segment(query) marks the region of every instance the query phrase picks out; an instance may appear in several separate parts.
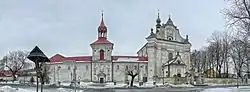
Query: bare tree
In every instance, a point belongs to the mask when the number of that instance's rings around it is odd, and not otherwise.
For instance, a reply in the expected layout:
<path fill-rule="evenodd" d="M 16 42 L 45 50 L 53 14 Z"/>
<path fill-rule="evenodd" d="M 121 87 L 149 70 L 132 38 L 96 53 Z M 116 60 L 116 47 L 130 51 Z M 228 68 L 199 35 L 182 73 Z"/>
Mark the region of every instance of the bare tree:
<path fill-rule="evenodd" d="M 2 58 L 0 61 L 0 70 L 4 70 L 5 64 L 4 60 Z"/>
<path fill-rule="evenodd" d="M 239 38 L 236 38 L 232 41 L 231 46 L 230 53 L 230 57 L 231 57 L 234 64 L 237 75 L 237 77 L 241 78 L 243 81 L 243 74 L 242 76 L 243 71 L 243 67 L 245 63 L 247 58 L 246 55 L 247 57 L 247 53 L 246 49 L 247 49 L 245 42 L 242 42 L 244 41 L 237 39 Z"/>
<path fill-rule="evenodd" d="M 248 0 L 226 0 L 228 1 L 230 6 L 228 7 L 230 8 L 225 9 L 224 15 L 225 14 L 228 21 L 228 24 L 232 27 L 239 29 L 237 30 L 242 30 L 249 33 L 250 19 L 250 1 Z"/>
<path fill-rule="evenodd" d="M 198 51 L 197 50 L 193 51 L 191 55 L 192 67 L 195 67 L 193 68 L 197 71 L 196 72 L 200 73 L 204 71 L 205 69 L 206 64 L 206 60 L 205 57 L 206 59 L 205 53 L 206 55 L 206 52 L 202 50 Z"/>
<path fill-rule="evenodd" d="M 229 71 L 230 59 L 229 61 L 230 57 L 230 51 L 231 47 L 230 49 L 230 44 L 232 41 L 231 37 L 232 39 L 232 32 L 230 31 L 224 31 L 222 34 L 222 49 L 223 53 L 222 58 L 224 61 L 224 66 L 223 64 L 224 68 L 224 72 L 226 73 L 226 76 L 223 76 L 227 78 L 229 77 L 228 74 L 229 76 Z"/>
<path fill-rule="evenodd" d="M 207 53 L 207 57 L 208 67 L 207 65 L 209 71 L 210 70 L 212 69 L 213 71 L 216 65 L 216 63 L 214 61 L 215 54 L 214 56 L 215 51 L 214 47 L 210 46 L 209 45 L 206 49 Z M 207 77 L 214 77 L 212 76 L 208 76 L 211 74 L 207 74 Z"/>
<path fill-rule="evenodd" d="M 26 62 L 25 63 L 26 57 L 27 57 L 29 53 L 25 51 L 17 50 L 19 51 L 11 51 L 5 56 L 3 58 L 4 61 L 6 66 L 8 69 L 9 70 L 11 71 L 13 77 L 13 81 L 16 80 L 16 76 L 17 72 L 18 72 L 22 69 L 23 69 Z"/>
<path fill-rule="evenodd" d="M 128 65 L 130 66 L 126 66 L 125 72 L 127 72 L 125 73 L 131 77 L 130 85 L 132 88 L 135 77 L 139 74 L 139 69 L 137 65 Z"/>
<path fill-rule="evenodd" d="M 222 59 L 221 58 L 221 54 L 223 54 L 222 50 L 220 49 L 222 49 L 221 42 L 222 44 L 221 37 L 221 33 L 220 32 L 217 32 L 213 33 L 211 38 L 212 38 L 210 41 L 210 45 L 208 46 L 212 46 L 214 49 L 214 61 L 216 64 L 216 66 L 215 66 L 217 73 L 218 71 L 218 76 L 216 77 L 221 77 L 221 71 L 223 63 Z"/>
<path fill-rule="evenodd" d="M 224 70 L 224 74 L 226 71 L 226 74 L 224 75 L 228 75 L 228 67 L 229 63 L 228 65 L 229 59 L 228 61 L 229 54 L 230 40 L 231 42 L 230 38 L 231 36 L 229 32 L 227 31 L 221 32 L 215 31 L 212 35 L 208 41 L 209 44 L 206 50 L 206 53 L 208 53 L 206 57 L 208 57 L 208 59 L 207 61 L 211 63 L 209 65 L 210 69 L 215 69 L 218 73 L 217 77 L 226 77 L 228 76 L 222 76 L 222 69 Z"/>

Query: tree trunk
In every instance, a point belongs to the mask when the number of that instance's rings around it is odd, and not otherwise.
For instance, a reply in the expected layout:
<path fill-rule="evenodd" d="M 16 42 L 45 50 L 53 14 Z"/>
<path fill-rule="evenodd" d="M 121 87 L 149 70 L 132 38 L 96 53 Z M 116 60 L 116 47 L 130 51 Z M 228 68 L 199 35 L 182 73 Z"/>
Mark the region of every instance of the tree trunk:
<path fill-rule="evenodd" d="M 218 77 L 221 78 L 222 77 L 221 74 L 221 67 L 219 67 L 218 72 Z"/>
<path fill-rule="evenodd" d="M 226 69 L 226 78 L 229 78 L 229 63 L 228 62 L 230 61 L 227 61 L 226 66 L 227 66 Z"/>
<path fill-rule="evenodd" d="M 41 90 L 40 88 L 41 92 L 43 92 L 44 79 L 44 76 L 43 75 L 39 75 L 42 77 L 40 77 L 41 83 Z"/>
<path fill-rule="evenodd" d="M 12 73 L 13 80 L 11 81 L 13 82 L 17 79 L 16 76 L 16 72 L 14 70 Z"/>
<path fill-rule="evenodd" d="M 131 76 L 131 81 L 130 85 L 132 88 L 133 84 L 133 83 L 135 76 Z"/>
<path fill-rule="evenodd" d="M 39 77 L 38 73 L 38 69 L 36 69 L 36 81 L 37 83 L 36 88 L 36 92 L 38 92 L 39 88 L 39 82 L 38 79 L 39 81 L 38 75 Z"/>

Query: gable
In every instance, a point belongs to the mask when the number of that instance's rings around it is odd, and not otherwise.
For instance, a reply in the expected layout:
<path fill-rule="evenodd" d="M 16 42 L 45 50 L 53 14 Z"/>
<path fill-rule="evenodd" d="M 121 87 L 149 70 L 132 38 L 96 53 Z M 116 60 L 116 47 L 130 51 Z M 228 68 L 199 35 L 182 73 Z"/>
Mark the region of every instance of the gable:
<path fill-rule="evenodd" d="M 166 62 L 168 63 L 163 64 L 163 67 L 171 65 L 184 65 L 185 66 L 186 65 L 183 60 L 182 60 L 180 55 L 175 55 L 177 56 L 173 59 Z"/>

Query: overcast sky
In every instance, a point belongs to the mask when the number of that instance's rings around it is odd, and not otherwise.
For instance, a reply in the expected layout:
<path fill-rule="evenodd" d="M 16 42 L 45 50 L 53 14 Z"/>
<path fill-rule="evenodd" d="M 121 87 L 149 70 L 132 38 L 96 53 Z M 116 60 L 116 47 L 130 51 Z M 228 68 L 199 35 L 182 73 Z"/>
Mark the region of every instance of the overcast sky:
<path fill-rule="evenodd" d="M 174 23 L 180 30 L 182 36 L 184 37 L 188 34 L 192 45 L 192 49 L 197 49 L 203 46 L 209 36 L 216 30 L 223 31 L 225 22 L 224 17 L 220 12 L 226 5 L 224 0 L 0 0 L 0 56 L 1 57 L 7 53 L 8 51 L 21 49 L 24 50 L 32 50 L 37 45 L 44 51 L 46 55 L 50 57 L 57 53 L 67 56 L 84 55 L 91 55 L 91 49 L 89 44 L 96 40 L 97 36 L 97 27 L 99 26 L 101 17 L 101 11 L 104 10 L 104 15 L 105 23 L 108 28 L 108 39 L 115 44 L 113 54 L 118 55 L 136 55 L 137 50 L 146 43 L 145 37 L 149 35 L 150 29 L 155 27 L 155 21 L 157 17 L 157 9 L 160 9 L 160 16 L 163 22 L 167 20 L 170 14 Z"/>

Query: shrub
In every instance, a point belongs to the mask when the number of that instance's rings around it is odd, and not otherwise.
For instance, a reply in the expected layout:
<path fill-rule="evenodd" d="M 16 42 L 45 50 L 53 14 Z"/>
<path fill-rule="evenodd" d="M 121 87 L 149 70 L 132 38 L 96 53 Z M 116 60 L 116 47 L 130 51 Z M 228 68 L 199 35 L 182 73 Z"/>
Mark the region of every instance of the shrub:
<path fill-rule="evenodd" d="M 33 75 L 30 79 L 30 83 L 32 83 L 32 85 L 35 81 L 33 77 Z"/>

